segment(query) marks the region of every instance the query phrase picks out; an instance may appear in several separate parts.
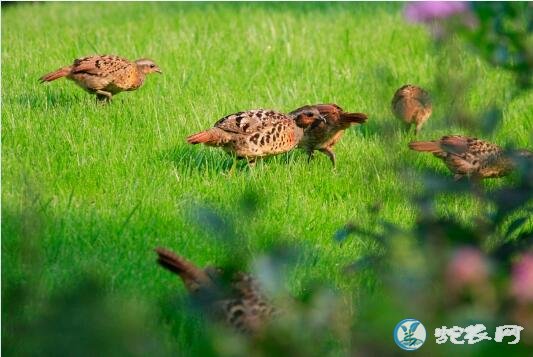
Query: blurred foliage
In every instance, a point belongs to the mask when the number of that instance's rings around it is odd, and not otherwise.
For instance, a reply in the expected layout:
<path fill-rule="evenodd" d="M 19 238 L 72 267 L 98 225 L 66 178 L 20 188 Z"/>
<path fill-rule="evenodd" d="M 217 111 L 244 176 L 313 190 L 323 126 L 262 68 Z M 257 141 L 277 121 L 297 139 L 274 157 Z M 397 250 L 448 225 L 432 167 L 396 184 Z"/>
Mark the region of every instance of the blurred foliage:
<path fill-rule="evenodd" d="M 16 246 L 8 246 L 2 243 L 2 249 L 12 249 L 17 252 L 16 261 L 2 262 L 3 273 L 6 269 L 17 269 L 19 274 L 2 275 L 2 354 L 6 356 L 93 356 L 97 355 L 114 356 L 143 356 L 150 354 L 162 356 L 171 355 L 172 349 L 165 341 L 153 318 L 154 312 L 148 305 L 130 297 L 110 293 L 108 287 L 109 277 L 99 273 L 89 265 L 81 271 L 75 273 L 75 281 L 67 281 L 56 293 L 50 295 L 41 279 L 42 248 L 44 232 L 47 228 L 43 218 L 38 194 L 25 188 L 25 203 L 15 212 L 2 208 L 2 228 L 3 238 L 8 234 L 17 234 L 20 238 Z M 81 256 L 80 261 L 83 267 L 85 259 Z M 10 227 L 6 230 L 6 219 Z"/>
<path fill-rule="evenodd" d="M 196 337 L 202 340 L 195 345 L 203 346 L 201 351 L 195 351 L 194 355 L 233 356 L 270 356 L 274 355 L 315 356 L 337 355 L 347 351 L 351 319 L 348 307 L 340 294 L 328 282 L 317 282 L 311 286 L 307 286 L 299 296 L 293 296 L 287 287 L 287 277 L 289 272 L 294 269 L 304 255 L 311 253 L 312 248 L 302 244 L 297 246 L 287 243 L 283 237 L 275 237 L 275 243 L 264 248 L 253 248 L 251 241 L 254 237 L 243 236 L 241 228 L 244 224 L 253 220 L 260 212 L 259 204 L 261 195 L 253 191 L 246 191 L 233 212 L 222 212 L 213 207 L 199 203 L 193 204 L 191 208 L 191 221 L 204 231 L 205 235 L 211 238 L 219 250 L 226 253 L 217 266 L 221 268 L 226 285 L 231 284 L 231 278 L 235 272 L 242 271 L 250 272 L 257 280 L 278 311 L 270 323 L 257 335 L 251 337 L 242 335 L 220 322 L 203 320 L 203 333 Z M 176 297 L 170 297 L 165 305 L 178 308 L 169 314 L 175 319 L 177 309 L 189 320 L 186 325 L 203 313 L 197 309 L 198 305 L 193 301 L 183 304 L 179 307 L 169 302 Z M 181 284 L 176 276 L 176 285 Z"/>
<path fill-rule="evenodd" d="M 450 353 L 469 355 L 499 355 L 503 353 L 525 356 L 533 344 L 533 283 L 530 273 L 533 248 L 533 161 L 515 156 L 517 168 L 512 180 L 494 189 L 489 189 L 479 182 L 453 182 L 449 179 L 427 172 L 421 174 L 425 189 L 412 200 L 418 211 L 416 223 L 412 229 L 404 229 L 384 220 L 375 231 L 368 231 L 364 224 L 349 223 L 335 234 L 334 239 L 340 243 L 352 235 L 358 239 L 369 240 L 382 246 L 381 253 L 359 258 L 347 270 L 361 275 L 364 270 L 374 270 L 382 283 L 378 293 L 364 294 L 360 304 L 353 335 L 356 354 L 368 355 L 390 355 L 400 351 L 392 342 L 383 342 L 383 337 L 392 332 L 397 322 L 412 316 L 425 324 L 428 332 L 426 343 L 422 348 L 425 354 L 446 355 Z M 457 73 L 437 73 L 437 90 L 456 94 L 457 99 L 451 104 L 445 122 L 459 124 L 467 130 L 490 135 L 497 128 L 502 116 L 501 108 L 493 106 L 480 113 L 468 113 L 461 100 L 469 91 L 471 78 L 461 73 L 459 54 L 465 43 L 491 64 L 511 71 L 517 79 L 512 98 L 530 89 L 533 64 L 532 7 L 528 2 L 471 3 L 470 13 L 430 23 L 430 27 L 436 34 L 436 49 L 442 53 L 442 60 L 454 63 Z M 481 322 L 486 325 L 489 336 L 494 336 L 495 326 L 510 324 L 523 326 L 521 342 L 510 351 L 506 343 L 484 342 L 458 350 L 453 344 L 436 345 L 433 335 L 434 329 L 443 326 L 467 326 Z M 478 200 L 483 209 L 469 222 L 441 213 L 437 208 L 442 196 L 471 196 Z M 456 34 L 465 41 L 457 42 Z"/>
<path fill-rule="evenodd" d="M 533 329 L 533 300 L 520 301 L 511 292 L 511 285 L 520 284 L 526 290 L 531 291 L 531 281 L 517 281 L 518 277 L 512 275 L 512 266 L 522 256 L 532 251 L 533 233 L 531 226 L 531 200 L 533 191 L 529 180 L 527 189 L 520 185 L 498 189 L 492 192 L 480 192 L 476 193 L 483 202 L 494 205 L 493 213 L 475 218 L 475 224 L 461 222 L 453 217 L 443 216 L 435 211 L 432 203 L 436 196 L 443 193 L 464 194 L 464 188 L 454 183 L 442 184 L 442 178 L 428 179 L 427 191 L 417 199 L 420 209 L 416 226 L 411 230 L 402 230 L 387 222 L 382 222 L 383 234 L 369 236 L 353 225 L 350 229 L 357 238 L 376 240 L 383 244 L 385 253 L 381 256 L 363 257 L 353 264 L 362 268 L 370 268 L 377 271 L 383 284 L 383 296 L 368 295 L 360 308 L 363 314 L 358 317 L 354 345 L 366 347 L 368 353 L 377 354 L 395 348 L 377 342 L 403 318 L 414 317 L 422 321 L 431 335 L 433 328 L 444 326 L 466 326 L 476 323 L 484 323 L 492 334 L 495 326 L 513 323 L 525 327 L 520 346 L 512 350 L 518 355 L 530 349 L 533 341 L 532 336 L 525 331 Z M 468 355 L 486 354 L 497 355 L 506 346 L 485 342 L 462 352 Z M 424 348 L 425 353 L 447 354 L 446 345 L 437 346 L 430 334 Z M 533 168 L 531 164 L 521 172 L 521 179 L 531 177 Z M 442 189 L 435 189 L 436 185 L 431 180 L 438 180 Z M 373 325 L 368 334 L 369 321 Z M 528 196 L 528 201 L 518 192 Z"/>
<path fill-rule="evenodd" d="M 472 31 L 465 31 L 464 33 L 469 42 L 483 58 L 492 64 L 510 71 L 515 74 L 520 89 L 531 89 L 533 74 L 533 6 L 528 2 L 473 2 L 471 8 L 478 21 Z"/>
<path fill-rule="evenodd" d="M 432 26 L 437 26 L 437 31 L 433 28 L 437 35 L 437 43 L 442 44 L 457 35 L 465 41 L 469 48 L 473 50 L 482 58 L 490 64 L 509 71 L 515 75 L 517 86 L 517 91 L 531 89 L 533 74 L 533 6 L 528 2 L 470 2 L 469 10 L 449 17 L 445 16 Z"/>
<path fill-rule="evenodd" d="M 432 92 L 436 105 L 442 108 L 445 116 L 441 127 L 458 125 L 477 135 L 490 136 L 498 129 L 503 117 L 502 108 L 495 105 L 488 105 L 481 113 L 472 112 L 465 104 L 470 91 L 476 84 L 481 73 L 464 68 L 462 59 L 465 50 L 470 50 L 488 63 L 511 73 L 515 79 L 515 85 L 502 89 L 501 97 L 507 102 L 531 90 L 533 75 L 533 8 L 529 2 L 470 2 L 462 12 L 445 15 L 426 23 L 434 38 L 435 50 L 439 56 L 440 68 L 449 68 L 449 70 L 435 73 L 435 85 Z M 414 10 L 423 14 L 427 9 L 417 3 L 413 3 Z M 449 103 L 446 98 L 452 98 Z"/>
<path fill-rule="evenodd" d="M 31 287 L 24 284 L 11 288 L 4 293 L 5 307 L 10 310 L 7 314 L 11 319 L 3 321 L 2 353 L 8 356 L 33 356 L 37 355 L 48 356 L 92 356 L 97 355 L 118 356 L 122 355 L 135 356 L 144 356 L 148 354 L 169 355 L 159 339 L 158 330 L 153 322 L 148 319 L 149 314 L 145 306 L 131 300 L 111 298 L 105 294 L 104 282 L 89 274 L 82 276 L 78 282 L 71 284 L 64 291 L 44 300 L 34 301 L 35 293 Z M 28 304 L 38 304 L 31 316 L 26 316 Z"/>

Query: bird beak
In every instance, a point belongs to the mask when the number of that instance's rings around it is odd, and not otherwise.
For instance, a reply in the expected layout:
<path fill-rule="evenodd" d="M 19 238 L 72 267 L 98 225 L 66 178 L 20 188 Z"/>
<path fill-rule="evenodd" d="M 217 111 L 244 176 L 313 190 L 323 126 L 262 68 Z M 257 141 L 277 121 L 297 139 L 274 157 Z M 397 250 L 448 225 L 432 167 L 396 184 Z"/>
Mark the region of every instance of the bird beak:
<path fill-rule="evenodd" d="M 160 74 L 162 74 L 162 70 L 159 68 L 158 68 L 154 71 Z"/>
<path fill-rule="evenodd" d="M 325 117 L 321 115 L 319 115 L 320 120 L 324 122 L 325 123 L 327 123 L 327 121 Z"/>

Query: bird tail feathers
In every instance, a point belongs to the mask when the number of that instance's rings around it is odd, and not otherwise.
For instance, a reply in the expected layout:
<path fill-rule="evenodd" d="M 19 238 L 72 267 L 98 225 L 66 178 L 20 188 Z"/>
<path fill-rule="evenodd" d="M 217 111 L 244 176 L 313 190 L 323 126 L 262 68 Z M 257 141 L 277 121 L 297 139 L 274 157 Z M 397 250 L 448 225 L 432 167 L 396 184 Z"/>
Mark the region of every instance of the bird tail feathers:
<path fill-rule="evenodd" d="M 368 118 L 367 114 L 361 113 L 343 113 L 341 119 L 342 121 L 350 123 L 359 123 L 361 124 L 366 122 Z"/>
<path fill-rule="evenodd" d="M 412 150 L 423 152 L 429 152 L 434 153 L 441 152 L 442 148 L 440 147 L 439 143 L 431 141 L 417 141 L 409 143 L 409 148 Z"/>
<path fill-rule="evenodd" d="M 210 129 L 192 135 L 188 137 L 187 138 L 187 142 L 190 144 L 197 144 L 201 143 L 208 144 L 214 144 L 220 140 L 219 136 L 214 130 Z"/>
<path fill-rule="evenodd" d="M 166 269 L 180 276 L 189 291 L 195 291 L 200 285 L 209 283 L 210 279 L 205 271 L 195 266 L 194 264 L 164 248 L 159 247 L 154 250 L 158 255 L 157 263 Z"/>
<path fill-rule="evenodd" d="M 55 80 L 66 76 L 70 73 L 71 69 L 71 66 L 66 66 L 44 75 L 39 79 L 41 83 L 54 81 Z"/>
<path fill-rule="evenodd" d="M 163 267 L 179 275 L 183 274 L 190 270 L 191 270 L 192 264 L 181 257 L 163 248 L 158 247 L 155 250 L 158 255 L 158 259 L 157 262 Z"/>

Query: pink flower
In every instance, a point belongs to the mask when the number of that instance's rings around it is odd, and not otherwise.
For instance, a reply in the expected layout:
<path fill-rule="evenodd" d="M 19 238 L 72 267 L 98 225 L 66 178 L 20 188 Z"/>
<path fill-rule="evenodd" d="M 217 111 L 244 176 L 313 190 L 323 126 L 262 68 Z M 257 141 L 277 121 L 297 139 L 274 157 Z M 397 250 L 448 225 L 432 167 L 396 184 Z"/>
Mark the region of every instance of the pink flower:
<path fill-rule="evenodd" d="M 438 19 L 444 19 L 457 14 L 463 13 L 468 11 L 468 4 L 465 2 L 432 1 L 422 1 L 420 2 L 413 2 L 408 4 L 405 9 L 405 16 L 409 22 L 431 22 Z"/>
<path fill-rule="evenodd" d="M 489 274 L 489 264 L 484 254 L 478 249 L 471 247 L 464 247 L 455 251 L 447 267 L 446 276 L 448 284 L 451 288 L 459 289 L 465 286 L 474 285 L 487 281 Z"/>
<path fill-rule="evenodd" d="M 518 301 L 523 302 L 533 302 L 533 253 L 527 253 L 521 257 L 519 261 L 514 264 L 512 274 L 511 293 Z"/>

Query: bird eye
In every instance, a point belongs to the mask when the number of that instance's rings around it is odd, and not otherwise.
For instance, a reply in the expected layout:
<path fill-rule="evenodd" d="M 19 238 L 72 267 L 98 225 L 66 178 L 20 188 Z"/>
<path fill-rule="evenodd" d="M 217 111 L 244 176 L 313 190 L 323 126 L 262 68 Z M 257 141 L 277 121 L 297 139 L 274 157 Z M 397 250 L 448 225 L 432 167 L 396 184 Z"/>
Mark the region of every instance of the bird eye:
<path fill-rule="evenodd" d="M 154 68 L 156 66 L 154 64 L 150 64 L 150 68 Z"/>
<path fill-rule="evenodd" d="M 312 117 L 313 115 L 313 113 L 311 112 L 309 112 L 307 113 L 306 114 L 307 117 Z"/>

